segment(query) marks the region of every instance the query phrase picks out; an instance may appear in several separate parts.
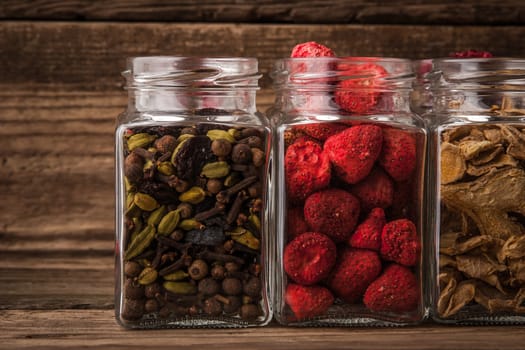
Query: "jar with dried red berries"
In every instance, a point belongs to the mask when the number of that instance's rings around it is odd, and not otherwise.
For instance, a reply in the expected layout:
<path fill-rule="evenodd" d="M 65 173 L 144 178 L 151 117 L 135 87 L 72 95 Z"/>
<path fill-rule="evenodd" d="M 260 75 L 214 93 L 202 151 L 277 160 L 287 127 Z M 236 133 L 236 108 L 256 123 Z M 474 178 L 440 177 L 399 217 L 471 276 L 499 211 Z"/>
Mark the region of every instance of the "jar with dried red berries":
<path fill-rule="evenodd" d="M 430 167 L 436 170 L 431 191 L 433 219 L 432 309 L 432 316 L 436 321 L 453 324 L 525 324 L 525 59 L 484 58 L 450 58 L 433 60 L 431 87 L 433 98 L 432 117 L 435 121 L 431 128 Z"/>
<path fill-rule="evenodd" d="M 121 325 L 130 328 L 225 327 L 263 326 L 272 319 L 269 285 L 270 267 L 268 236 L 269 170 L 271 128 L 266 119 L 256 111 L 255 98 L 259 77 L 257 60 L 249 58 L 138 57 L 128 59 L 128 69 L 122 74 L 126 77 L 129 96 L 128 110 L 120 116 L 116 134 L 116 318 Z"/>
<path fill-rule="evenodd" d="M 422 268 L 423 224 L 423 184 L 426 143 L 426 132 L 423 121 L 410 111 L 409 97 L 414 76 L 411 61 L 401 59 L 316 57 L 283 59 L 277 62 L 272 73 L 277 96 L 271 117 L 275 129 L 274 146 L 276 161 L 274 180 L 276 201 L 274 215 L 277 235 L 275 297 L 275 316 L 281 324 L 296 326 L 381 326 L 417 324 L 426 316 L 424 297 L 424 272 Z"/>

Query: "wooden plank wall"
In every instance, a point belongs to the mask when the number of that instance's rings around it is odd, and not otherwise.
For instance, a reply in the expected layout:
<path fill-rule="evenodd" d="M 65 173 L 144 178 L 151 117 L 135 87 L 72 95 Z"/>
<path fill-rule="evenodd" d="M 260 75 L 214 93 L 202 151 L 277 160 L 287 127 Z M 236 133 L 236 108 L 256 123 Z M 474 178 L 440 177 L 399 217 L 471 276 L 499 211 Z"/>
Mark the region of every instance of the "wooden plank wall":
<path fill-rule="evenodd" d="M 298 42 L 315 40 L 330 46 L 340 55 L 422 58 L 446 56 L 451 52 L 470 48 L 488 50 L 499 56 L 525 57 L 525 2 L 518 0 L 487 0 L 441 1 L 407 0 L 383 1 L 290 0 L 285 2 L 273 0 L 213 0 L 164 2 L 151 0 L 120 0 L 110 1 L 2 0 L 0 6 L 0 283 L 0 308 L 8 317 L 2 321 L 5 327 L 23 310 L 42 310 L 43 314 L 34 313 L 21 317 L 45 317 L 47 310 L 90 309 L 97 318 L 101 309 L 107 317 L 113 305 L 114 178 L 113 156 L 115 117 L 125 109 L 126 98 L 120 73 L 125 67 L 125 57 L 141 55 L 251 56 L 259 58 L 261 72 L 265 74 L 258 99 L 259 109 L 264 111 L 274 100 L 268 73 L 275 59 L 288 56 L 291 48 Z"/>

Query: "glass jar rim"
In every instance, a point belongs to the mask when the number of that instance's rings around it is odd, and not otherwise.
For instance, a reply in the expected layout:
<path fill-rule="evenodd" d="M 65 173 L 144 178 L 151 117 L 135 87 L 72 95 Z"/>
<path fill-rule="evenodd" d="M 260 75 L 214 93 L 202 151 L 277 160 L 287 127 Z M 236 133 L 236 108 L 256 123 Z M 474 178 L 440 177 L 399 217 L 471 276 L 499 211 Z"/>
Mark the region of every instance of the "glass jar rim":
<path fill-rule="evenodd" d="M 217 89 L 232 88 L 258 89 L 258 81 L 262 76 L 258 71 L 258 59 L 250 57 L 209 57 L 187 56 L 139 56 L 127 58 L 127 69 L 121 73 L 126 78 L 127 84 L 126 89 L 184 88 L 213 88 Z"/>
<path fill-rule="evenodd" d="M 525 89 L 525 59 L 521 58 L 501 57 L 492 57 L 488 58 L 446 58 L 432 59 L 432 69 L 426 73 L 425 77 L 430 83 L 433 90 L 437 91 L 454 89 L 457 90 L 474 91 L 478 90 L 493 91 L 504 91 L 509 92 L 513 91 L 522 93 Z"/>
<path fill-rule="evenodd" d="M 377 57 L 321 57 L 299 58 L 285 58 L 276 60 L 270 75 L 273 80 L 274 88 L 278 90 L 317 91 L 330 91 L 335 88 L 342 89 L 377 91 L 407 90 L 411 88 L 412 81 L 415 77 L 412 60 L 403 58 Z M 338 83 L 350 80 L 358 82 L 344 86 Z M 367 84 L 366 81 L 372 81 L 378 82 L 378 84 Z M 376 69 L 373 64 L 382 67 Z"/>
<path fill-rule="evenodd" d="M 281 58 L 276 60 L 276 62 L 334 62 L 341 63 L 346 61 L 350 62 L 359 63 L 359 62 L 366 63 L 380 62 L 381 63 L 404 63 L 409 64 L 412 60 L 405 58 L 389 57 L 367 56 L 346 56 L 344 57 L 305 57 L 307 58 L 299 57 L 295 57 Z"/>

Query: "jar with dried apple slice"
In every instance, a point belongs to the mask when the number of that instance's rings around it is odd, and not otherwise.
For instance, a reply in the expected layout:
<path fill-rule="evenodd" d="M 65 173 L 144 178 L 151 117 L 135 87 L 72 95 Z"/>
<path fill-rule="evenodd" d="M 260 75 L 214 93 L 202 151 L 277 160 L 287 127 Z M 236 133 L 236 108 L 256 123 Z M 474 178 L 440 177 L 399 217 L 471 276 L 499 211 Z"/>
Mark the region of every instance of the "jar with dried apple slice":
<path fill-rule="evenodd" d="M 466 59 L 433 59 L 432 85 L 434 126 L 432 132 L 431 167 L 437 170 L 434 180 L 434 188 L 430 194 L 432 206 L 436 213 L 433 223 L 435 261 L 433 265 L 432 292 L 432 317 L 439 322 L 458 324 L 510 324 L 525 323 L 525 103 L 525 59 L 470 58 Z"/>

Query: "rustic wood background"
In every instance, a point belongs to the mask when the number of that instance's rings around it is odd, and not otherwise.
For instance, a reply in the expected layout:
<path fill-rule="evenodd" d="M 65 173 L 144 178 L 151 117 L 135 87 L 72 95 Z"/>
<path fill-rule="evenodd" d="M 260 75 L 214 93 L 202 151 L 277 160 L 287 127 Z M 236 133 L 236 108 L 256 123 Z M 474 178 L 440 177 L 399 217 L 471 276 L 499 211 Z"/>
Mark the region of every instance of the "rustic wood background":
<path fill-rule="evenodd" d="M 121 330 L 113 318 L 114 177 L 113 154 L 115 118 L 126 106 L 126 97 L 120 75 L 128 56 L 151 55 L 250 56 L 259 58 L 261 72 L 268 73 L 274 59 L 287 56 L 295 43 L 315 40 L 330 46 L 340 55 L 422 58 L 445 56 L 452 52 L 470 48 L 488 50 L 499 56 L 525 57 L 525 2 L 518 0 L 480 0 L 448 1 L 400 0 L 385 1 L 289 0 L 285 2 L 270 0 L 186 0 L 167 2 L 148 0 L 118 0 L 112 1 L 0 0 L 0 287 L 0 348 L 113 348 L 172 347 L 174 342 L 197 350 L 209 345 L 219 349 L 303 348 L 422 349 L 458 348 L 467 349 L 523 349 L 525 334 L 522 327 L 453 328 L 429 324 L 418 327 L 397 329 L 294 329 L 272 326 L 262 329 L 234 330 L 188 330 L 133 332 Z M 269 79 L 265 75 L 258 98 L 259 109 L 264 110 L 271 105 L 273 98 Z"/>

